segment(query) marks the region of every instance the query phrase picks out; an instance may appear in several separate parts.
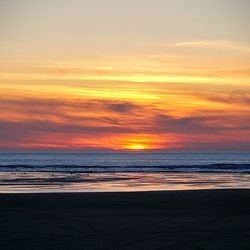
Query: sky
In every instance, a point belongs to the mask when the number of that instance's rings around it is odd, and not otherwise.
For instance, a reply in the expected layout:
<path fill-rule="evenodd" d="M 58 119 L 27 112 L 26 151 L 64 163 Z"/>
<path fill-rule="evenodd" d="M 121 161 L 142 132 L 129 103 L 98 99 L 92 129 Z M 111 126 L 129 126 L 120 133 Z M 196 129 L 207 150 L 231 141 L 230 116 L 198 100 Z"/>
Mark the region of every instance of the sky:
<path fill-rule="evenodd" d="M 73 0 L 0 0 L 0 149 L 70 149 L 93 150 L 180 150 L 215 151 L 219 150 L 242 151 L 250 151 L 250 4 L 250 0 Z"/>

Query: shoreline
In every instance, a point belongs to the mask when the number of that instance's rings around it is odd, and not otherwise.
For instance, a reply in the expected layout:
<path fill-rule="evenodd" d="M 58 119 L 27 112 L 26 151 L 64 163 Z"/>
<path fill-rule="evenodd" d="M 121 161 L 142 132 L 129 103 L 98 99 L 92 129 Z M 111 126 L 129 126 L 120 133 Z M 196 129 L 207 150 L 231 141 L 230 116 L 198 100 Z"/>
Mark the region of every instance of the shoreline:
<path fill-rule="evenodd" d="M 216 249 L 245 250 L 250 250 L 250 190 L 244 189 L 218 189 L 212 190 L 159 191 L 84 193 L 30 193 L 0 194 L 0 241 L 2 250 L 9 249 L 60 249 L 64 250 L 71 249 L 90 249 L 153 250 L 164 249 L 179 250 L 183 249 L 198 250 Z"/>
<path fill-rule="evenodd" d="M 123 195 L 123 194 L 127 195 L 132 194 L 130 195 L 137 194 L 160 194 L 167 193 L 165 194 L 172 193 L 189 193 L 206 192 L 210 193 L 218 191 L 219 192 L 236 192 L 240 191 L 244 192 L 248 192 L 248 190 L 250 194 L 250 187 L 246 187 L 248 188 L 205 188 L 189 189 L 185 189 L 179 190 L 181 189 L 157 190 L 152 190 L 120 191 L 113 190 L 107 191 L 80 191 L 82 190 L 76 191 L 37 191 L 35 192 L 31 191 L 21 192 L 23 191 L 17 192 L 1 192 L 0 190 L 0 202 L 3 197 L 1 196 L 6 196 L 10 195 L 17 196 L 26 196 L 33 195 L 31 196 L 50 195 L 60 196 L 63 195 L 69 196 L 80 195 L 84 196 L 87 195 L 97 195 L 101 194 L 106 195 L 112 194 L 119 195 Z"/>
<path fill-rule="evenodd" d="M 241 189 L 250 188 L 250 178 L 249 174 L 237 173 L 186 173 L 156 173 L 152 174 L 148 173 L 116 173 L 102 174 L 98 173 L 92 174 L 86 174 L 44 173 L 17 173 L 13 174 L 5 173 L 0 173 L 0 193 L 20 193 L 35 192 L 37 193 L 48 192 L 46 193 L 55 192 L 125 192 L 167 190 L 191 190 L 226 189 L 232 189 L 237 188 Z"/>

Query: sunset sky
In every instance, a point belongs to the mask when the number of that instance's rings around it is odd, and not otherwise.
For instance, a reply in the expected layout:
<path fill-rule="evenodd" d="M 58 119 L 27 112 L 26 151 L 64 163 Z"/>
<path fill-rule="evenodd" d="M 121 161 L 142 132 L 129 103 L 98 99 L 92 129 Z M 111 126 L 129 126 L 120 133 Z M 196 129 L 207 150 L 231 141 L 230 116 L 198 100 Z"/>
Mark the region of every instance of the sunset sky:
<path fill-rule="evenodd" d="M 206 151 L 229 150 L 250 150 L 250 0 L 69 0 L 0 0 L 0 149 L 72 149 L 101 150 L 105 149 L 124 150 L 202 150 Z"/>

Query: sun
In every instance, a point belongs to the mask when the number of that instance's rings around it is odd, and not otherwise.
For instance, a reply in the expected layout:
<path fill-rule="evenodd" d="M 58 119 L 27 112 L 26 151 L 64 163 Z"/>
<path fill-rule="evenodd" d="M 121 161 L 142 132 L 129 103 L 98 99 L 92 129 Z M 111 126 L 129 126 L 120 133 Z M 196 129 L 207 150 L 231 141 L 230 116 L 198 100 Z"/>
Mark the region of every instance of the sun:
<path fill-rule="evenodd" d="M 151 135 L 148 135 L 141 134 L 137 135 L 130 135 L 123 137 L 120 146 L 121 144 L 122 149 L 132 151 L 142 151 L 151 150 L 155 148 L 154 145 L 156 141 L 156 140 L 155 136 Z"/>
<path fill-rule="evenodd" d="M 142 144 L 132 144 L 125 146 L 125 149 L 134 150 L 143 150 L 147 149 L 147 146 Z"/>

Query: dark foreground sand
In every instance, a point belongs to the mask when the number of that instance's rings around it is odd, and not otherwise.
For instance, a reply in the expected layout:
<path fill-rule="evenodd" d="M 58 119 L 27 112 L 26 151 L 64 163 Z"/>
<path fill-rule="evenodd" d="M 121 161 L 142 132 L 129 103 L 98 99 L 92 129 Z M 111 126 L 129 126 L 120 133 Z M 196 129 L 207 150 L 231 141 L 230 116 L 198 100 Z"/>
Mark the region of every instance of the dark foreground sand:
<path fill-rule="evenodd" d="M 92 249 L 125 249 L 146 250 L 175 249 L 206 250 L 210 249 L 243 250 L 250 250 L 250 190 L 213 190 L 209 191 L 182 191 L 160 192 L 126 193 L 101 193 L 57 194 L 0 194 L 0 249 L 37 249 L 56 249 L 60 250 L 69 249 L 81 249 L 85 250 Z"/>

